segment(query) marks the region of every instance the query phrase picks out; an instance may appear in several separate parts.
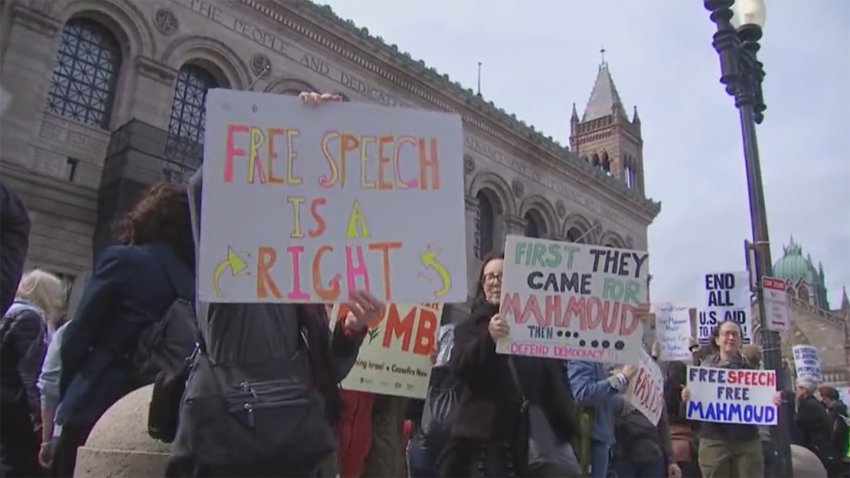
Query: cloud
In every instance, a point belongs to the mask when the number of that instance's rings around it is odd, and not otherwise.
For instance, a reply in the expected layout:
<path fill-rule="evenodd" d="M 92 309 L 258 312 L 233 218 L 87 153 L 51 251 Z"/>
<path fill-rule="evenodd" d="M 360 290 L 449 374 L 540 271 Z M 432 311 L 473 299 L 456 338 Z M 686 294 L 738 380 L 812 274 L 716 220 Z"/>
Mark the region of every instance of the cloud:
<path fill-rule="evenodd" d="M 706 272 L 744 269 L 743 240 L 750 237 L 749 210 L 739 122 L 734 103 L 719 83 L 719 60 L 710 43 L 714 28 L 702 3 L 670 0 L 624 1 L 619 0 L 521 1 L 500 0 L 405 2 L 386 0 L 325 0 L 339 16 L 349 19 L 473 90 L 477 81 L 477 62 L 482 61 L 482 92 L 486 99 L 567 145 L 572 102 L 582 112 L 588 99 L 603 47 L 615 82 L 628 111 L 638 104 L 643 128 L 645 175 L 648 195 L 663 202 L 663 211 L 650 228 L 654 300 L 671 300 L 693 305 L 702 300 L 699 276 Z M 814 260 L 824 264 L 831 301 L 837 306 L 842 285 L 850 285 L 850 137 L 847 118 L 850 114 L 850 58 L 843 50 L 850 42 L 850 2 L 842 0 L 806 0 L 804 8 L 795 1 L 770 1 L 761 57 L 767 72 L 764 87 L 767 119 L 758 129 L 763 178 L 774 262 L 792 233 Z"/>

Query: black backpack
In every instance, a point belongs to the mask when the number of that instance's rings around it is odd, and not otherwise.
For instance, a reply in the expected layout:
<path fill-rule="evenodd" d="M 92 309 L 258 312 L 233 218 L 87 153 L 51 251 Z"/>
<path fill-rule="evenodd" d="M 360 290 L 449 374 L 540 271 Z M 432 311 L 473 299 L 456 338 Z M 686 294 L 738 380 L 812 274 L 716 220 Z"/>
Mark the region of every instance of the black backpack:
<path fill-rule="evenodd" d="M 18 404 L 22 400 L 26 403 L 26 390 L 18 369 L 21 359 L 38 352 L 34 348 L 42 348 L 41 354 L 45 352 L 47 346 L 43 339 L 47 329 L 40 317 L 41 313 L 35 308 L 30 305 L 15 303 L 0 320 L 0 398 L 4 404 L 14 403 Z M 29 313 L 38 315 L 39 331 L 37 335 L 29 344 L 27 350 L 21 351 L 16 349 L 12 332 L 22 319 L 32 320 L 33 319 L 24 315 Z M 23 324 L 28 327 L 31 324 Z"/>
<path fill-rule="evenodd" d="M 420 429 L 420 438 L 422 446 L 432 459 L 436 462 L 451 437 L 451 426 L 461 393 L 461 386 L 447 365 L 433 368 L 431 378 L 424 405 Z"/>
<path fill-rule="evenodd" d="M 200 339 L 197 329 L 194 304 L 182 296 L 175 284 L 169 265 L 166 266 L 168 280 L 177 297 L 167 309 L 160 320 L 141 331 L 132 358 L 137 381 L 141 385 L 154 384 L 148 415 L 148 432 L 152 438 L 168 443 L 174 440 L 177 428 L 180 402 L 189 373 L 189 366 Z"/>

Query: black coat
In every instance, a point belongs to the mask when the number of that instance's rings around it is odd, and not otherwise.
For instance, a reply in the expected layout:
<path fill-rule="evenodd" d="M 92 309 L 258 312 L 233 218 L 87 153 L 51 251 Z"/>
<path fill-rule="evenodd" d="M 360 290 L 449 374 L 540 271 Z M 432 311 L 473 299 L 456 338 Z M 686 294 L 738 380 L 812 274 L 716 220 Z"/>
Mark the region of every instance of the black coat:
<path fill-rule="evenodd" d="M 452 425 L 452 436 L 482 440 L 512 438 L 519 418 L 520 396 L 514 384 L 508 365 L 508 355 L 497 354 L 488 330 L 489 319 L 498 311 L 498 306 L 485 303 L 474 306 L 469 318 L 456 326 L 454 333 L 454 345 L 450 365 L 463 387 Z M 563 363 L 557 360 L 514 356 L 513 360 L 519 375 L 524 394 L 528 400 L 540 406 L 549 419 L 553 429 L 561 440 L 570 441 L 578 430 L 575 403 L 563 373 Z"/>
<path fill-rule="evenodd" d="M 134 380 L 132 366 L 129 356 L 135 349 L 141 331 L 161 319 L 165 311 L 179 296 L 193 300 L 195 279 L 193 269 L 182 260 L 172 246 L 162 241 L 139 246 L 112 246 L 103 251 L 83 292 L 74 319 L 67 324 L 62 339 L 60 352 L 62 368 L 60 383 L 62 404 L 57 412 L 57 420 L 73 419 L 78 424 L 91 424 L 116 401 L 138 385 Z M 68 390 L 76 380 L 76 385 L 69 401 Z M 176 282 L 172 288 L 169 276 Z"/>
<path fill-rule="evenodd" d="M 20 199 L 4 184 L 0 183 L 0 246 L 2 250 L 0 254 L 0 316 L 4 315 L 12 303 L 16 295 L 18 285 L 22 275 L 28 249 L 28 239 L 30 227 L 30 220 L 26 209 Z"/>
<path fill-rule="evenodd" d="M 824 464 L 830 464 L 835 458 L 834 445 L 832 439 L 832 423 L 828 411 L 813 395 L 808 394 L 798 400 L 798 406 L 795 421 L 800 433 L 801 445 L 809 449 L 817 455 Z"/>

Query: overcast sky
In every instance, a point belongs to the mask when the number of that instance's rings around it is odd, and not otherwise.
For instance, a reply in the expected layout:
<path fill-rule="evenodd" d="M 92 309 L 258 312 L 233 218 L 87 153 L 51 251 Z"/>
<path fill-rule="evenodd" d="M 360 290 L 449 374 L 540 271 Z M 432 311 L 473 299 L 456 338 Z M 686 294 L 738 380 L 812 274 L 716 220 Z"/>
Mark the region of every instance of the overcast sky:
<path fill-rule="evenodd" d="M 700 0 L 475 0 L 430 0 L 426 2 L 386 0 L 324 0 L 340 17 L 349 19 L 469 88 L 476 88 L 477 61 L 483 62 L 482 91 L 485 99 L 568 145 L 570 112 L 574 101 L 582 114 L 595 79 L 603 45 L 613 79 L 628 112 L 637 104 L 642 122 L 647 195 L 663 203 L 662 212 L 649 229 L 654 301 L 672 301 L 695 305 L 702 300 L 699 277 L 704 272 L 744 270 L 743 240 L 751 235 L 738 113 L 718 82 L 720 63 L 710 43 L 714 28 Z M 831 306 L 839 306 L 842 286 L 850 286 L 850 59 L 850 0 L 768 0 L 767 22 L 760 55 L 767 73 L 764 88 L 766 118 L 758 131 L 774 263 L 792 234 L 816 263 L 823 262 Z"/>

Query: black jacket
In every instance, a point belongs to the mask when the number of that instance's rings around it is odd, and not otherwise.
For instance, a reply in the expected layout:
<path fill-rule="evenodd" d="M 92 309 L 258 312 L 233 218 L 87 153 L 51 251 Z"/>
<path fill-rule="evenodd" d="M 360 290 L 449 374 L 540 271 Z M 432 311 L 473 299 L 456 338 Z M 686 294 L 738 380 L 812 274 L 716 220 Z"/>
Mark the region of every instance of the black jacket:
<path fill-rule="evenodd" d="M 40 413 L 40 397 L 36 384 L 47 347 L 45 340 L 47 326 L 41 315 L 33 308 L 22 303 L 10 309 L 0 322 L 0 372 L 0 388 L 4 402 L 27 403 L 29 413 L 37 417 Z"/>
<path fill-rule="evenodd" d="M 20 199 L 4 184 L 0 183 L 0 249 L 0 301 L 0 315 L 4 315 L 15 298 L 18 285 L 22 275 L 28 249 L 28 239 L 30 227 L 30 220 L 26 209 Z"/>
<path fill-rule="evenodd" d="M 452 424 L 452 436 L 484 440 L 495 439 L 511 439 L 515 429 L 512 425 L 518 423 L 521 399 L 512 379 L 508 363 L 508 355 L 497 354 L 494 342 L 488 332 L 489 319 L 498 311 L 498 306 L 487 303 L 480 303 L 474 307 L 469 318 L 456 326 L 454 333 L 454 345 L 450 365 L 462 385 L 463 389 Z M 575 403 L 562 371 L 562 363 L 558 360 L 514 356 L 513 360 L 519 375 L 524 394 L 528 400 L 539 405 L 548 416 L 553 429 L 561 440 L 571 441 L 578 429 Z"/>
<path fill-rule="evenodd" d="M 807 448 L 816 454 L 824 464 L 828 464 L 835 460 L 834 445 L 832 441 L 832 423 L 827 410 L 813 395 L 808 394 L 798 399 L 798 406 L 795 421 L 801 435 L 801 445 Z"/>

